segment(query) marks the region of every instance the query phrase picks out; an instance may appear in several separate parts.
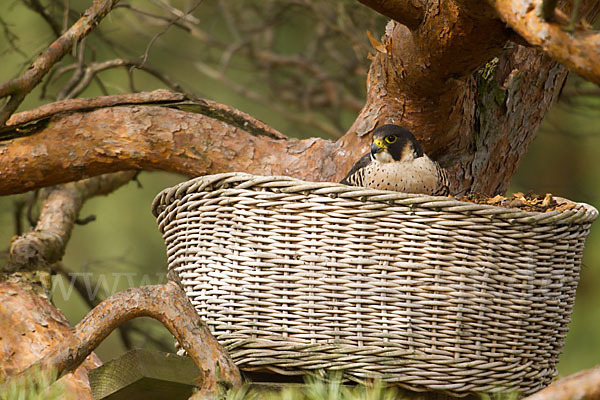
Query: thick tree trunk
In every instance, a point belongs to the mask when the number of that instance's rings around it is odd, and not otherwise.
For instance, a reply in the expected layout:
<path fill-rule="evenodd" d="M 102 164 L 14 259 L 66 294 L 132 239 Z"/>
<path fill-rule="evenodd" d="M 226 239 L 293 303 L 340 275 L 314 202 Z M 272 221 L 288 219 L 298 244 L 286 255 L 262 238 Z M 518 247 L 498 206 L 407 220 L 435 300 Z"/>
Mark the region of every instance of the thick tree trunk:
<path fill-rule="evenodd" d="M 407 126 L 414 132 L 428 153 L 450 171 L 452 178 L 451 193 L 458 194 L 473 191 L 490 195 L 501 193 L 505 191 L 522 157 L 535 136 L 542 119 L 557 98 L 566 77 L 566 69 L 536 50 L 509 43 L 508 48 L 488 60 L 481 69 L 468 78 L 457 80 L 449 78 L 444 89 L 435 97 L 420 98 L 416 95 L 408 94 L 395 83 L 386 81 L 386 77 L 393 76 L 393 64 L 374 62 L 369 78 L 371 99 L 352 128 L 358 136 L 367 134 L 375 125 L 390 122 Z M 381 97 L 380 92 L 389 93 L 393 90 L 400 90 L 391 102 Z"/>
<path fill-rule="evenodd" d="M 398 21 L 389 24 L 369 70 L 366 104 L 345 136 L 336 142 L 316 138 L 304 140 L 287 139 L 236 111 L 222 107 L 218 113 L 210 113 L 210 106 L 196 104 L 200 115 L 163 105 L 142 105 L 139 99 L 128 106 L 114 106 L 117 102 L 98 103 L 95 110 L 67 101 L 71 111 L 58 115 L 40 112 L 37 126 L 4 128 L 0 136 L 14 138 L 0 142 L 0 194 L 16 193 L 105 173 L 133 169 L 160 169 L 195 175 L 235 170 L 259 174 L 283 174 L 309 180 L 339 180 L 351 166 L 368 148 L 369 134 L 375 127 L 389 122 L 404 125 L 415 133 L 427 152 L 450 171 L 451 193 L 458 194 L 473 191 L 491 195 L 504 192 L 522 157 L 531 143 L 544 116 L 558 96 L 566 75 L 566 70 L 539 50 L 520 46 L 508 40 L 516 36 L 498 16 L 492 5 L 506 2 L 463 0 L 404 1 L 397 7 L 391 2 L 372 0 L 360 1 Z M 24 283 L 1 282 L 0 290 L 0 337 L 12 337 L 16 346 L 0 347 L 0 357 L 5 375 L 20 371 L 67 335 L 68 326 L 56 309 Z M 0 117 L 3 121 L 24 95 L 6 84 L 6 92 L 16 97 Z M 598 7 L 582 11 L 588 21 L 593 21 Z M 518 25 L 520 20 L 503 17 L 508 24 Z M 27 316 L 22 322 L 15 320 L 16 312 Z M 14 332 L 21 332 L 23 338 L 19 343 Z"/>
<path fill-rule="evenodd" d="M 482 2 L 471 0 L 456 1 L 430 1 L 421 24 L 412 30 L 396 22 L 390 22 L 369 73 L 367 85 L 367 103 L 346 136 L 340 140 L 346 143 L 341 147 L 354 149 L 356 142 L 362 143 L 362 151 L 366 151 L 367 138 L 363 138 L 377 126 L 386 123 L 402 124 L 412 130 L 429 154 L 449 170 L 451 177 L 451 193 L 460 194 L 470 191 L 491 195 L 505 191 L 522 157 L 533 140 L 544 117 L 559 95 L 567 74 L 566 69 L 539 50 L 519 45 L 508 39 L 513 39 L 525 43 L 498 19 L 495 11 Z M 597 2 L 587 1 L 582 4 L 581 15 L 591 21 L 595 20 L 600 7 Z M 360 150 L 336 159 L 342 170 L 347 170 L 358 157 Z M 403 23 L 403 15 L 396 15 L 394 7 L 384 7 L 387 15 Z"/>
<path fill-rule="evenodd" d="M 0 147 L 0 194 L 16 193 L 94 175 L 127 169 L 159 169 L 180 172 L 191 176 L 235 170 L 259 174 L 284 174 L 308 180 L 339 180 L 357 159 L 368 150 L 368 134 L 377 126 L 389 122 L 403 125 L 414 131 L 428 153 L 450 171 L 452 193 L 457 194 L 473 191 L 490 195 L 504 192 L 522 157 L 531 143 L 544 116 L 558 96 L 566 75 L 566 69 L 536 49 L 523 47 L 508 40 L 512 34 L 485 3 L 465 2 L 431 2 L 420 25 L 412 30 L 396 22 L 390 22 L 372 63 L 367 82 L 367 102 L 347 134 L 336 142 L 314 138 L 301 141 L 287 140 L 266 128 L 248 128 L 248 119 L 224 118 L 220 115 L 207 113 L 205 105 L 199 108 L 202 115 L 165 108 L 121 107 L 56 116 L 48 123 L 42 124 L 27 137 L 12 139 Z M 585 15 L 591 20 L 595 16 L 597 9 Z"/>
<path fill-rule="evenodd" d="M 5 142 L 0 149 L 0 194 L 16 193 L 105 173 L 129 169 L 156 169 L 172 171 L 192 176 L 233 170 L 268 175 L 275 174 L 288 175 L 308 180 L 339 180 L 357 159 L 368 150 L 369 134 L 375 126 L 390 122 L 403 125 L 413 130 L 427 152 L 449 169 L 452 182 L 452 193 L 460 194 L 470 190 L 490 195 L 504 192 L 522 157 L 533 139 L 544 116 L 558 96 L 566 75 L 565 68 L 535 50 L 514 45 L 502 51 L 473 75 L 462 79 L 449 79 L 445 88 L 434 98 L 410 93 L 398 85 L 405 82 L 397 76 L 394 64 L 386 54 L 378 54 L 369 73 L 369 100 L 349 132 L 337 142 L 314 138 L 303 140 L 287 140 L 262 134 L 252 134 L 207 116 L 164 107 L 150 106 L 113 107 L 92 111 L 58 115 L 33 134 Z M 393 33 L 402 29 L 394 24 Z"/>

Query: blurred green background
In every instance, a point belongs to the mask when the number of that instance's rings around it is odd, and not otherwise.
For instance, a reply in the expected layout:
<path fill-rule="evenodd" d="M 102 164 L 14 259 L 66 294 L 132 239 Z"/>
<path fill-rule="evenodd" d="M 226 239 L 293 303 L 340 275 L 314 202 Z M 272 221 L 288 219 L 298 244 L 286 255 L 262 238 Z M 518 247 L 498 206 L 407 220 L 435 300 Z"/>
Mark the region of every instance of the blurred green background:
<path fill-rule="evenodd" d="M 186 11 L 198 3 L 189 1 L 125 1 L 101 23 L 100 28 L 86 39 L 85 56 L 91 62 L 121 57 L 139 62 L 148 53 L 146 64 L 166 73 L 190 92 L 236 107 L 253 115 L 291 136 L 304 137 L 319 135 L 333 139 L 349 127 L 364 96 L 364 78 L 369 62 L 366 56 L 370 47 L 364 30 L 368 29 L 379 38 L 387 21 L 353 1 L 322 2 L 248 1 L 205 0 L 188 16 L 178 21 L 157 38 L 149 52 L 146 47 L 155 35 L 163 32 L 175 14 L 172 7 Z M 179 176 L 160 172 L 142 172 L 138 184 L 132 183 L 108 196 L 95 198 L 85 204 L 80 217 L 95 215 L 96 221 L 75 228 L 62 265 L 82 279 L 90 279 L 90 290 L 95 291 L 97 282 L 109 294 L 128 287 L 164 282 L 166 267 L 165 248 L 150 210 L 152 199 L 161 190 L 185 179 Z M 549 193 L 600 206 L 600 97 L 596 87 L 571 74 L 560 101 L 548 115 L 513 180 L 509 191 Z M 600 287 L 600 229 L 597 221 L 587 242 L 573 320 L 559 367 L 560 374 L 564 375 L 600 364 L 600 293 L 595 288 Z M 20 75 L 29 64 L 55 37 L 49 25 L 22 1 L 0 1 L 0 82 Z M 85 97 L 166 87 L 160 80 L 145 72 L 122 68 L 103 71 L 79 96 Z M 48 85 L 40 85 L 23 103 L 20 110 L 30 109 L 56 99 L 62 88 L 68 83 L 76 55 L 65 59 Z M 74 325 L 90 310 L 61 274 L 56 275 L 53 301 Z M 154 320 L 135 322 L 136 330 L 130 336 L 133 345 L 154 348 L 172 348 L 171 335 Z M 0 247 L 6 249 L 15 231 L 15 206 L 29 200 L 30 194 L 0 198 Z M 84 0 L 70 0 L 70 14 L 64 14 L 64 1 L 41 1 L 50 16 L 70 25 L 92 2 Z M 105 362 L 126 351 L 118 332 L 114 332 L 96 351 Z M 247 60 L 248 53 L 259 54 L 261 61 L 254 64 Z M 307 65 L 317 65 L 323 70 L 311 71 Z M 34 216 L 39 210 L 35 204 L 30 210 Z M 150 331 L 153 341 L 140 333 Z M 336 88 L 327 87 L 331 80 L 337 82 Z M 166 16 L 162 20 L 148 14 Z M 274 64 L 273 53 L 280 57 Z"/>

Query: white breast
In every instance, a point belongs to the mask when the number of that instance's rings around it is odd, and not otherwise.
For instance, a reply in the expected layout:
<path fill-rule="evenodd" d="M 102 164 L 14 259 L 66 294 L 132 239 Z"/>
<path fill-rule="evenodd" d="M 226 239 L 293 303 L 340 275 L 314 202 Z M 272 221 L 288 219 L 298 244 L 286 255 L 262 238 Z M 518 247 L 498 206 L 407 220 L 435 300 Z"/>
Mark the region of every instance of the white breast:
<path fill-rule="evenodd" d="M 397 161 L 384 163 L 374 160 L 365 171 L 365 186 L 378 189 L 399 191 L 409 193 L 415 193 L 432 194 L 436 192 L 440 185 L 436 165 L 428 156 L 424 156 L 405 162 L 401 162 Z"/>

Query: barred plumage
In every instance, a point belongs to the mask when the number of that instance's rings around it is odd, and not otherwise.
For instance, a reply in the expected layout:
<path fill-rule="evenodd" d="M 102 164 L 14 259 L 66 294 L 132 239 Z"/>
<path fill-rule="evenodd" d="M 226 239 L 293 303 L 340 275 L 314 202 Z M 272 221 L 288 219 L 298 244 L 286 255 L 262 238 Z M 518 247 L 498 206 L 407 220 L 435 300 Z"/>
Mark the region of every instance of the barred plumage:
<path fill-rule="evenodd" d="M 436 162 L 430 159 L 422 150 L 413 134 L 407 130 L 397 125 L 385 125 L 373 131 L 373 142 L 370 153 L 364 155 L 353 167 L 341 182 L 350 185 L 412 193 L 418 193 L 444 196 L 449 194 L 449 184 L 447 172 Z"/>

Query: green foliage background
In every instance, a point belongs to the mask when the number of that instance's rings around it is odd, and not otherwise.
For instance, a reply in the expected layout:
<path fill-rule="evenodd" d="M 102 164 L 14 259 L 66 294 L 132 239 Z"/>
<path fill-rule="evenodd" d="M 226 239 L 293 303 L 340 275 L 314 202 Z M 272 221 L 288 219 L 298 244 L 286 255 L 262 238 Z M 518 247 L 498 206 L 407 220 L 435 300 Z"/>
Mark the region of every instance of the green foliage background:
<path fill-rule="evenodd" d="M 163 282 L 166 265 L 165 248 L 150 211 L 151 200 L 162 189 L 180 182 L 186 178 L 160 172 L 143 172 L 139 178 L 142 188 L 132 183 L 108 197 L 95 198 L 86 203 L 80 217 L 95 215 L 97 220 L 85 226 L 76 226 L 63 263 L 68 270 L 90 274 L 95 279 L 100 279 L 109 294 L 128 287 Z M 600 97 L 587 97 L 557 104 L 546 119 L 513 180 L 510 191 L 551 193 L 600 207 Z M 199 95 L 236 107 L 253 115 L 291 136 L 304 137 L 313 136 L 310 126 L 288 121 L 265 105 L 248 100 L 199 73 L 194 66 L 194 59 L 210 56 L 211 50 L 187 41 L 188 37 L 176 29 L 169 29 L 152 48 L 148 61 L 161 70 L 169 72 L 182 86 Z M 600 363 L 600 266 L 600 229 L 597 221 L 587 243 L 573 319 L 559 368 L 560 374 L 565 375 Z M 16 1 L 0 1 L 0 17 L 3 22 L 0 31 L 0 82 L 20 75 L 32 59 L 53 40 L 52 32 L 40 17 Z M 165 23 L 143 24 L 124 9 L 117 9 L 101 23 L 102 33 L 130 52 L 130 59 L 142 56 L 152 36 L 163 29 Z M 293 54 L 303 49 L 304 31 L 312 22 L 307 15 L 291 13 L 284 14 L 277 39 L 281 51 Z M 53 300 L 73 325 L 89 310 L 76 292 L 68 293 L 68 282 L 57 275 L 57 284 Z M 194 13 L 205 31 L 226 41 L 228 35 L 215 0 L 206 0 Z M 0 248 L 7 248 L 14 233 L 13 205 L 29 195 L 20 195 L 0 198 Z M 238 61 L 232 75 L 241 84 L 260 93 L 266 93 L 263 83 Z M 126 70 L 122 69 L 103 73 L 102 78 L 111 85 L 107 88 L 110 93 L 129 92 Z M 124 348 L 117 334 L 113 333 L 98 349 L 99 356 L 106 361 L 123 354 Z M 149 90 L 165 87 L 162 83 L 146 74 L 138 73 L 135 79 L 137 90 Z M 88 41 L 93 44 L 96 60 L 113 59 L 116 53 L 104 45 L 92 34 Z M 31 109 L 48 101 L 40 100 L 41 88 L 37 87 L 21 106 L 21 110 Z M 170 340 L 169 335 L 157 322 L 142 320 L 143 328 Z M 593 87 L 572 74 L 564 91 Z M 341 126 L 346 129 L 353 120 L 353 113 L 343 112 L 339 119 Z M 85 0 L 71 0 L 71 6 L 82 12 L 92 2 Z M 97 96 L 103 93 L 93 84 L 81 97 Z M 383 31 L 385 20 L 371 29 L 376 38 Z M 171 1 L 182 9 L 190 8 L 191 1 Z M 139 337 L 135 345 L 154 347 Z M 356 2 L 345 0 L 336 3 L 346 7 Z M 362 66 L 367 69 L 369 61 L 365 58 Z M 144 1 L 131 1 L 141 7 Z M 13 39 L 9 31 L 19 36 Z"/>

